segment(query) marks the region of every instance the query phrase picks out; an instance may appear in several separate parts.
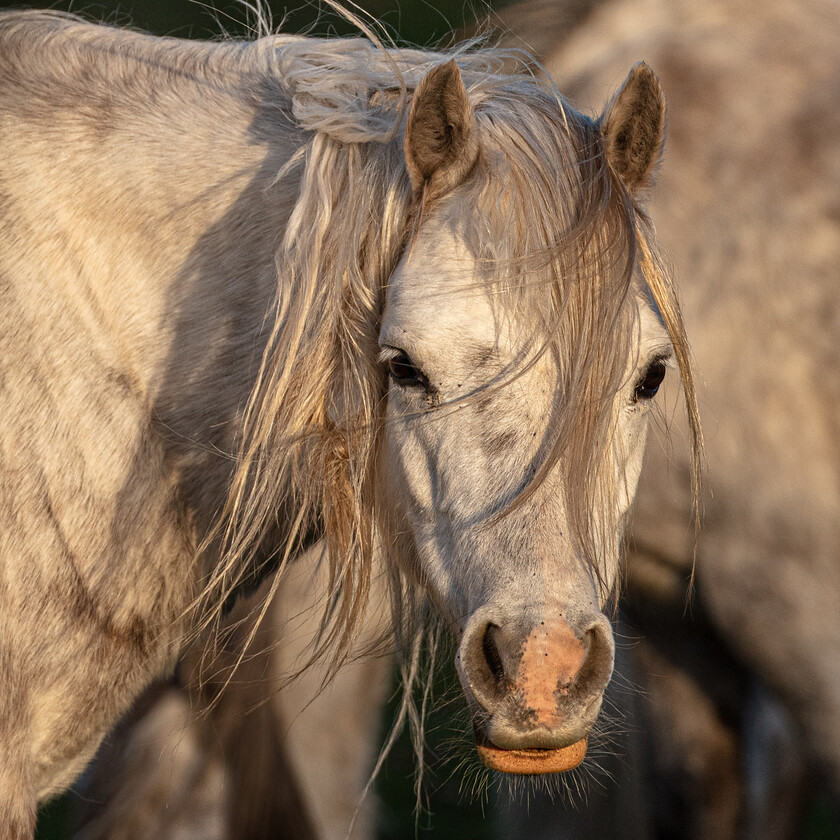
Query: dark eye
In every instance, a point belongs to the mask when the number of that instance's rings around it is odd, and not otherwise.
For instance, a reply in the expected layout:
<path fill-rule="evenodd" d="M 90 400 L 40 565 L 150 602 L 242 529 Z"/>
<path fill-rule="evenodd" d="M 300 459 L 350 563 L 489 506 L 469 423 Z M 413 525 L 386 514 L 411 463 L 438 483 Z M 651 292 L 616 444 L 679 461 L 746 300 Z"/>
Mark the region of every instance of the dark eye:
<path fill-rule="evenodd" d="M 403 351 L 399 351 L 398 354 L 388 360 L 388 367 L 389 375 L 395 383 L 403 387 L 427 387 L 428 381 L 424 373 L 415 365 L 407 354 Z"/>
<path fill-rule="evenodd" d="M 653 398 L 657 393 L 666 373 L 666 366 L 663 360 L 660 359 L 653 362 L 647 369 L 643 377 L 638 383 L 635 390 L 635 399 L 649 400 Z"/>

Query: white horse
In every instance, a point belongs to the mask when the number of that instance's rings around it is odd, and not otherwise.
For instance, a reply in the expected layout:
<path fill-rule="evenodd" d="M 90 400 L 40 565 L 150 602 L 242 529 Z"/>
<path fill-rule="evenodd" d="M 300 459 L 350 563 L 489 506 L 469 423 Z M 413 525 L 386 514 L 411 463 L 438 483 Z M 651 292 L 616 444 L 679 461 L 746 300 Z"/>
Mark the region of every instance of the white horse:
<path fill-rule="evenodd" d="M 263 39 L 255 43 L 188 43 L 90 25 L 54 13 L 10 12 L 0 14 L 0 196 L 0 449 L 0 639 L 0 825 L 12 840 L 32 836 L 36 805 L 74 780 L 107 731 L 146 685 L 172 667 L 188 636 L 212 624 L 242 590 L 291 560 L 317 534 L 326 539 L 330 599 L 320 647 L 340 662 L 363 610 L 375 545 L 392 574 L 398 636 L 411 640 L 427 601 L 458 640 L 457 666 L 484 762 L 511 774 L 559 771 L 580 762 L 612 668 L 614 640 L 603 609 L 616 583 L 621 538 L 640 472 L 648 414 L 671 357 L 681 371 L 695 443 L 699 435 L 685 337 L 673 287 L 660 265 L 642 205 L 662 148 L 665 104 L 655 75 L 639 64 L 596 122 L 575 112 L 551 86 L 502 68 L 503 55 L 489 50 L 455 55 L 381 49 L 364 40 Z"/>

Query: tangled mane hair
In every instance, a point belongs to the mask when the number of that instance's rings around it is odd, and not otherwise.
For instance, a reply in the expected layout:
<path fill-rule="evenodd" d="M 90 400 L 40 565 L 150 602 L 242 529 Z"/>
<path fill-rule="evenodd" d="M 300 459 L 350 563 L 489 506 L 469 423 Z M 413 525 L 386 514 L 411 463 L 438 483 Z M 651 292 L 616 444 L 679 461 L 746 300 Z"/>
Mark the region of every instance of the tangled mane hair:
<path fill-rule="evenodd" d="M 669 332 L 679 365 L 693 438 L 696 487 L 701 444 L 688 347 L 673 284 L 656 255 L 648 219 L 608 163 L 598 123 L 575 112 L 549 84 L 512 65 L 510 51 L 460 48 L 446 53 L 382 48 L 365 39 L 263 38 L 288 101 L 277 104 L 291 113 L 301 133 L 297 152 L 277 176 L 278 187 L 298 196 L 276 256 L 277 294 L 270 337 L 245 416 L 239 456 L 224 512 L 209 539 L 223 546 L 204 593 L 204 614 L 208 623 L 241 582 L 255 550 L 280 524 L 285 538 L 272 550 L 281 570 L 313 530 L 325 537 L 332 587 L 317 649 L 336 666 L 348 652 L 365 605 L 374 551 L 393 552 L 377 490 L 377 458 L 383 427 L 387 378 L 378 360 L 378 334 L 388 281 L 417 230 L 422 208 L 410 185 L 401 143 L 412 91 L 432 67 L 455 57 L 475 113 L 480 155 L 464 189 L 477 212 L 464 222 L 464 236 L 488 278 L 514 307 L 525 307 L 542 326 L 543 352 L 554 352 L 559 362 L 565 411 L 542 467 L 519 496 L 523 498 L 555 464 L 566 471 L 567 485 L 580 489 L 569 500 L 573 527 L 582 551 L 597 570 L 605 560 L 591 547 L 606 545 L 617 552 L 614 494 L 612 399 L 627 377 L 627 361 L 636 324 L 636 307 L 625 305 L 632 288 L 647 286 Z M 293 522 L 276 523 L 280 510 L 294 510 Z"/>

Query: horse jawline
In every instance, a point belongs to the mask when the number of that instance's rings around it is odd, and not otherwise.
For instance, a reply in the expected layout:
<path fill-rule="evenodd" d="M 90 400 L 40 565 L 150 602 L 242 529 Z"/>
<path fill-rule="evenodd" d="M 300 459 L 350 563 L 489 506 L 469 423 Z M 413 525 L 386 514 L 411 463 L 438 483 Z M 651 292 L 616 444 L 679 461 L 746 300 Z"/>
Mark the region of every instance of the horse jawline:
<path fill-rule="evenodd" d="M 565 747 L 554 749 L 518 749 L 506 750 L 487 744 L 478 743 L 476 746 L 479 757 L 491 769 L 510 774 L 523 775 L 534 775 L 564 772 L 577 767 L 584 759 L 587 749 L 587 738 L 583 738 L 577 742 Z"/>

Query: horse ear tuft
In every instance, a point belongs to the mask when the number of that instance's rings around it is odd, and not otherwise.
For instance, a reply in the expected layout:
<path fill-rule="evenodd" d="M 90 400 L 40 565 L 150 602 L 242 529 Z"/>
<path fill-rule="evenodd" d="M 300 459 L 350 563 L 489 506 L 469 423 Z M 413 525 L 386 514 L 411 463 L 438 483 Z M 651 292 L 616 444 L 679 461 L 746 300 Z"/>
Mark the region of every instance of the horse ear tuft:
<path fill-rule="evenodd" d="M 621 88 L 608 104 L 598 122 L 604 140 L 607 159 L 614 171 L 620 176 L 631 193 L 635 194 L 652 186 L 656 170 L 661 159 L 665 136 L 666 101 L 658 78 L 646 64 L 642 62 L 634 66 Z"/>
<path fill-rule="evenodd" d="M 405 131 L 404 150 L 407 168 L 415 192 L 430 191 L 439 196 L 459 185 L 467 176 L 477 157 L 477 142 L 475 136 L 475 119 L 460 72 L 454 59 L 434 68 L 422 79 L 415 92 Z"/>

